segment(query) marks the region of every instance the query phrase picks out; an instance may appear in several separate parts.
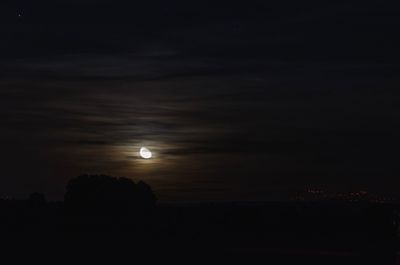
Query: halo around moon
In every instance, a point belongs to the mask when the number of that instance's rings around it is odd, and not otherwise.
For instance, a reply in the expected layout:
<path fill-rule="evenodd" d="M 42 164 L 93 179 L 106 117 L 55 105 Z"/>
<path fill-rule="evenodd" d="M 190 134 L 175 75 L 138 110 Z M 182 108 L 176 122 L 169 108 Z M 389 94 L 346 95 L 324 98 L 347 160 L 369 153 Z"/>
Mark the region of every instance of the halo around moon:
<path fill-rule="evenodd" d="M 148 159 L 152 158 L 152 153 L 149 149 L 145 147 L 141 147 L 139 152 L 140 156 L 144 159 Z"/>

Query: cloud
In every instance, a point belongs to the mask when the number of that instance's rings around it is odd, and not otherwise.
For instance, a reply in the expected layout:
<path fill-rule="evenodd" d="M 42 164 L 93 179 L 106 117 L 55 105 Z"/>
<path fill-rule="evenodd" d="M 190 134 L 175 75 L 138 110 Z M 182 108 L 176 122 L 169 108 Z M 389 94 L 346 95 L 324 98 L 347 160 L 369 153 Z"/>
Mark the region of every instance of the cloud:
<path fill-rule="evenodd" d="M 260 197 L 267 191 L 294 188 L 305 183 L 331 182 L 337 187 L 360 183 L 380 184 L 379 178 L 392 179 L 389 155 L 384 149 L 393 142 L 389 132 L 397 133 L 389 117 L 399 115 L 392 107 L 393 93 L 400 81 L 396 72 L 396 56 L 387 56 L 393 49 L 378 49 L 370 39 L 378 39 L 390 46 L 390 37 L 376 38 L 380 33 L 368 28 L 368 34 L 362 33 L 365 17 L 335 16 L 336 12 L 350 14 L 355 10 L 342 9 L 342 3 L 331 8 L 315 6 L 312 10 L 300 4 L 304 14 L 293 5 L 289 9 L 278 3 L 265 11 L 264 4 L 250 5 L 246 8 L 216 4 L 212 10 L 204 2 L 184 13 L 186 4 L 159 4 L 156 10 L 146 8 L 147 4 L 124 4 L 135 9 L 116 6 L 110 10 L 94 1 L 73 2 L 83 8 L 72 9 L 55 2 L 41 11 L 44 2 L 27 5 L 24 20 L 13 20 L 14 12 L 0 18 L 7 26 L 0 29 L 5 41 L 1 42 L 0 83 L 0 140 L 4 147 L 3 158 L 6 175 L 0 184 L 11 184 L 13 190 L 22 189 L 19 183 L 25 183 L 33 167 L 48 191 L 74 175 L 90 171 L 150 179 L 161 190 L 178 192 L 191 187 L 204 196 L 223 190 L 243 188 L 243 195 L 256 189 Z M 150 146 L 158 158 L 147 164 L 136 157 L 133 150 L 142 145 Z M 203 181 L 207 182 L 200 188 L 189 186 Z M 344 21 L 330 20 L 336 18 L 343 17 Z M 0 12 L 10 12 L 0 8 Z"/>

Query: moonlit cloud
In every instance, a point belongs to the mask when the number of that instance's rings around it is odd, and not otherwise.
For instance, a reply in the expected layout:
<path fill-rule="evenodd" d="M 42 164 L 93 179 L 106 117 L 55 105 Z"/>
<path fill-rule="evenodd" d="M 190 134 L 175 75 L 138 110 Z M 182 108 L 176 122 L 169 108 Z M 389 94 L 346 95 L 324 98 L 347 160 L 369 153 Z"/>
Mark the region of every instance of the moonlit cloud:
<path fill-rule="evenodd" d="M 242 12 L 242 7 L 218 5 L 212 10 L 200 3 L 197 9 L 187 11 L 184 6 L 169 4 L 169 9 L 160 4 L 157 10 L 148 11 L 146 4 L 137 5 L 134 11 L 107 9 L 105 4 L 93 7 L 95 1 L 80 1 L 61 9 L 55 3 L 42 11 L 39 4 L 25 6 L 23 21 L 15 21 L 3 15 L 0 31 L 6 40 L 0 43 L 0 54 L 3 59 L 0 63 L 0 139 L 3 149 L 4 173 L 0 185 L 18 195 L 35 190 L 44 191 L 58 199 L 68 178 L 84 173 L 102 173 L 143 179 L 154 186 L 162 199 L 262 199 L 278 197 L 305 185 L 330 186 L 334 188 L 369 187 L 373 189 L 389 190 L 397 184 L 385 147 L 392 143 L 388 132 L 393 130 L 389 114 L 398 115 L 391 107 L 392 93 L 399 83 L 396 56 L 387 56 L 391 49 L 378 50 L 369 40 L 373 36 L 380 36 L 380 32 L 369 28 L 367 36 L 360 27 L 366 23 L 360 10 L 348 10 L 342 6 L 308 8 L 294 5 L 289 8 L 278 3 L 266 13 L 261 4 Z M 154 159 L 147 161 L 138 158 L 137 151 L 143 145 L 154 151 Z M 331 20 L 337 11 L 355 15 L 346 17 L 346 23 Z M 13 7 L 13 3 L 6 1 L 0 13 Z M 59 16 L 49 14 L 50 7 L 54 7 Z M 301 15 L 297 8 L 303 8 L 307 15 Z M 76 11 L 72 24 L 70 10 Z"/>

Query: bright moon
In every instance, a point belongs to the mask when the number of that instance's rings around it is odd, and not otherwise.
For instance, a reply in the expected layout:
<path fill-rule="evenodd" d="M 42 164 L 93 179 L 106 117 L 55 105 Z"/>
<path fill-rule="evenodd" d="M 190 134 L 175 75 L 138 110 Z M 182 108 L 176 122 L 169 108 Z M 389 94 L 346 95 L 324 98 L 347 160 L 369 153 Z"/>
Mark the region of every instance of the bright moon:
<path fill-rule="evenodd" d="M 139 151 L 141 157 L 145 159 L 150 159 L 152 157 L 152 153 L 151 152 L 148 148 L 144 147 L 141 147 L 140 149 L 140 153 Z"/>

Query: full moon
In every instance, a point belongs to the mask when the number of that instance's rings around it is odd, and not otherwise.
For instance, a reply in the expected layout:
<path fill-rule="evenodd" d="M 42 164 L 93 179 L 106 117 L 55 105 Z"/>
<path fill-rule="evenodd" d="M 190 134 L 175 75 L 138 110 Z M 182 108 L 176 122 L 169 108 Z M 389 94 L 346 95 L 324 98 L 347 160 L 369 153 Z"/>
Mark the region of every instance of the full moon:
<path fill-rule="evenodd" d="M 141 147 L 140 150 L 139 155 L 140 153 L 140 156 L 144 159 L 148 159 L 152 158 L 152 154 L 150 150 L 149 149 L 145 147 Z"/>

